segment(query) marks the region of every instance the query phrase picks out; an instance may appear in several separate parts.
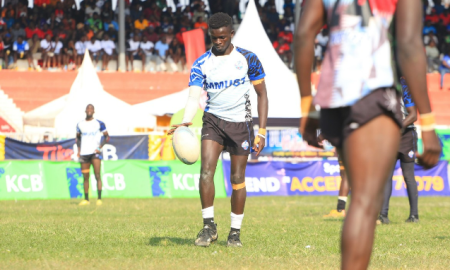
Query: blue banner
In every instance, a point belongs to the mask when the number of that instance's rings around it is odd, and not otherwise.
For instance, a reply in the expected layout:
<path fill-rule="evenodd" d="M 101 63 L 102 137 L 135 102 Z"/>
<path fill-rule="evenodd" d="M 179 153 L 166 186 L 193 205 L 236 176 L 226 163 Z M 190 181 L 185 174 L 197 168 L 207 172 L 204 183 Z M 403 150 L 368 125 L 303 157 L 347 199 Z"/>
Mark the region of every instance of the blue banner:
<path fill-rule="evenodd" d="M 77 148 L 75 141 L 75 139 L 71 139 L 57 142 L 47 143 L 27 143 L 8 138 L 5 138 L 5 160 L 24 160 L 28 159 L 37 160 L 65 161 L 76 160 Z M 149 136 L 145 135 L 133 135 L 131 136 L 111 136 L 108 144 L 104 145 L 102 153 L 104 160 L 137 159 L 149 160 Z"/>
<path fill-rule="evenodd" d="M 285 162 L 270 162 L 248 163 L 246 171 L 246 187 L 248 196 L 265 196 L 269 195 L 280 196 L 286 196 L 299 195 L 306 196 L 311 195 L 315 196 L 320 195 L 337 195 L 340 187 L 341 179 L 339 172 L 339 165 L 337 161 L 312 161 L 310 162 L 293 163 Z M 416 164 L 415 171 L 415 178 L 417 183 L 420 196 L 450 196 L 450 191 L 448 178 L 447 161 L 440 161 L 436 167 L 426 170 Z M 400 166 L 397 163 L 393 178 L 393 196 L 405 196 L 407 195 Z M 231 162 L 223 160 L 223 166 L 225 185 L 227 196 L 231 196 L 232 190 L 230 182 L 230 172 Z"/>

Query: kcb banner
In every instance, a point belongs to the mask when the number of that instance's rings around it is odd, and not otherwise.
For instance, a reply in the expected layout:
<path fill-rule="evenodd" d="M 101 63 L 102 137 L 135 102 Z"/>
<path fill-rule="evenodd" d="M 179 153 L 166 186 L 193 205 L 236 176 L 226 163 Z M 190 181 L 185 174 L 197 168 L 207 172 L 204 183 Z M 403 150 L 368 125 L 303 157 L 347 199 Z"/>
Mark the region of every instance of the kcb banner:
<path fill-rule="evenodd" d="M 293 163 L 285 162 L 269 162 L 249 163 L 247 167 L 245 181 L 248 196 L 265 196 L 269 195 L 282 196 L 301 195 L 305 196 L 314 195 L 337 195 L 340 187 L 341 180 L 339 165 L 337 161 L 312 161 L 310 162 Z M 433 169 L 425 170 L 419 166 L 415 166 L 415 178 L 417 183 L 420 196 L 450 196 L 450 191 L 448 177 L 448 161 L 441 161 Z M 406 191 L 401 170 L 397 163 L 393 178 L 393 196 L 406 196 Z M 223 166 L 226 192 L 227 196 L 231 196 L 232 190 L 230 182 L 230 161 L 223 160 Z"/>
<path fill-rule="evenodd" d="M 200 164 L 186 165 L 178 161 L 130 161 L 118 160 L 116 161 L 102 161 L 101 171 L 102 189 L 102 196 L 106 198 L 150 198 L 154 197 L 173 198 L 194 198 L 199 197 Z M 0 163 L 0 200 L 17 199 L 56 199 L 83 198 L 84 194 L 83 186 L 84 180 L 79 163 L 73 162 L 27 161 L 5 161 Z M 218 164 L 214 180 L 216 197 L 226 197 L 223 178 L 222 165 Z M 97 181 L 92 167 L 88 179 L 90 186 L 90 194 L 94 199 L 97 194 Z"/>

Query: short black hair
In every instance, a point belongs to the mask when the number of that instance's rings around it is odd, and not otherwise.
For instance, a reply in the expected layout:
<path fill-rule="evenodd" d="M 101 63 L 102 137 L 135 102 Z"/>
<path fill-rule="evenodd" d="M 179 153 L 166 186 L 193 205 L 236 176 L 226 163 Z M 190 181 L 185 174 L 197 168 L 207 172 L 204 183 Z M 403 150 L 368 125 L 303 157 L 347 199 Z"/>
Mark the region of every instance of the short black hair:
<path fill-rule="evenodd" d="M 92 107 L 94 110 L 95 108 L 93 104 L 89 104 L 86 106 L 86 110 L 89 106 L 93 106 Z"/>
<path fill-rule="evenodd" d="M 222 12 L 218 12 L 211 16 L 208 21 L 209 28 L 213 29 L 217 29 L 223 27 L 228 27 L 232 28 L 232 18 L 227 14 Z"/>

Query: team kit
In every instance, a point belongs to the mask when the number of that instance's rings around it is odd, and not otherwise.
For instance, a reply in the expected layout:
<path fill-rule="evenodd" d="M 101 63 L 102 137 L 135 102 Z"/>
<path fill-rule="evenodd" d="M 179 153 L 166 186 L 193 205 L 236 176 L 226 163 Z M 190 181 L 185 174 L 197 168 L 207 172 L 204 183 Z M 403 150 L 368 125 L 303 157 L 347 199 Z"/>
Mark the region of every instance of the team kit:
<path fill-rule="evenodd" d="M 255 53 L 232 44 L 231 40 L 235 33 L 230 16 L 224 13 L 216 13 L 209 18 L 209 33 L 212 43 L 212 48 L 199 57 L 192 65 L 189 82 L 189 94 L 182 123 L 176 125 L 167 133 L 174 136 L 174 141 L 189 137 L 189 132 L 183 132 L 191 123 L 196 113 L 202 91 L 207 91 L 207 100 L 203 118 L 200 153 L 191 153 L 194 157 L 180 154 L 183 143 L 177 144 L 174 150 L 182 161 L 189 164 L 200 155 L 201 167 L 199 186 L 203 224 L 193 244 L 197 246 L 208 247 L 218 239 L 218 227 L 214 220 L 214 173 L 220 154 L 224 151 L 229 152 L 231 161 L 230 176 L 232 189 L 230 218 L 231 222 L 227 243 L 228 247 L 243 247 L 240 237 L 246 197 L 245 173 L 248 157 L 253 151 L 257 157 L 265 145 L 266 127 L 269 107 L 263 66 Z M 400 160 L 407 185 L 411 211 L 407 222 L 418 222 L 418 195 L 414 177 L 414 165 L 417 149 L 417 135 L 414 125 L 417 109 L 421 114 L 422 132 L 434 131 L 435 120 L 432 112 L 424 112 L 423 105 L 417 101 L 417 89 L 408 89 L 408 76 L 396 78 L 396 73 L 390 66 L 388 39 L 380 40 L 379 36 L 384 37 L 387 31 L 386 25 L 376 28 L 381 16 L 389 15 L 387 21 L 391 21 L 397 1 L 383 1 L 391 3 L 389 11 L 382 7 L 381 1 L 362 1 L 362 10 L 346 9 L 349 1 L 307 1 L 305 9 L 317 10 L 314 5 L 323 5 L 331 16 L 328 20 L 330 27 L 341 28 L 339 17 L 349 14 L 333 14 L 345 10 L 354 12 L 364 20 L 366 15 L 375 22 L 363 26 L 368 28 L 376 27 L 370 31 L 381 44 L 379 57 L 383 59 L 373 63 L 373 71 L 368 78 L 357 72 L 354 80 L 349 80 L 344 67 L 355 67 L 355 57 L 348 56 L 349 47 L 344 44 L 345 38 L 334 44 L 329 44 L 331 51 L 326 53 L 321 79 L 314 101 L 310 93 L 310 83 L 301 84 L 302 75 L 308 83 L 308 67 L 297 72 L 301 94 L 302 123 L 299 130 L 310 145 L 317 145 L 326 140 L 338 149 L 339 156 L 343 155 L 340 172 L 346 172 L 346 163 L 351 155 L 346 152 L 350 141 L 380 119 L 389 124 L 398 140 L 394 145 L 398 149 L 387 167 L 386 174 L 392 175 L 394 159 Z M 79 147 L 79 157 L 85 182 L 85 198 L 79 205 L 91 204 L 88 197 L 90 165 L 94 167 L 98 193 L 97 205 L 101 205 L 101 191 L 100 164 L 102 146 L 109 141 L 106 125 L 93 117 L 95 107 L 91 104 L 86 107 L 86 119 L 77 124 L 77 143 Z M 388 224 L 389 199 L 393 184 L 390 179 L 385 185 L 383 206 L 378 219 L 374 218 L 379 224 Z M 346 196 L 339 195 L 338 208 L 325 217 L 349 218 L 345 213 Z M 257 106 L 259 125 L 257 132 L 253 130 L 252 106 Z M 251 90 L 257 93 L 257 104 L 250 104 Z M 339 67 L 333 62 L 333 57 L 341 57 Z M 363 57 L 367 52 L 364 48 L 356 51 Z M 301 59 L 303 51 L 300 45 L 296 51 Z M 349 189 L 357 188 L 349 177 Z M 315 111 L 315 105 L 320 105 L 320 112 Z M 309 19 L 306 15 L 303 22 L 307 25 Z M 310 63 L 298 61 L 297 66 Z M 316 136 L 319 129 L 323 136 Z M 349 175 L 357 173 L 350 170 Z M 372 12 L 363 12 L 365 8 Z"/>

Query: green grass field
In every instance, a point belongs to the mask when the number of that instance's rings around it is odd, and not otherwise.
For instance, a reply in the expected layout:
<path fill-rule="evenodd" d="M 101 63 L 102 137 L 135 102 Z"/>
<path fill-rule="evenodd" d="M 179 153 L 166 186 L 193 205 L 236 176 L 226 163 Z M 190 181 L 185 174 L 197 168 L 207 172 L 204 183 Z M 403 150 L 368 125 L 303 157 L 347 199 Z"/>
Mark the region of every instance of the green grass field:
<path fill-rule="evenodd" d="M 335 207 L 335 197 L 248 197 L 241 237 L 244 247 L 239 249 L 226 248 L 226 239 L 230 224 L 230 212 L 229 199 L 217 199 L 215 205 L 215 214 L 219 232 L 219 241 L 208 248 L 194 247 L 193 242 L 202 224 L 199 199 L 104 199 L 104 206 L 77 207 L 77 200 L 20 201 L 0 201 L 0 269 L 338 269 L 340 264 L 339 240 L 342 221 L 322 219 L 322 215 Z M 405 224 L 409 209 L 407 198 L 392 198 L 390 217 L 392 225 L 377 226 L 376 241 L 371 264 L 371 269 L 450 269 L 450 198 L 437 197 L 433 198 L 420 198 L 419 205 L 421 224 Z"/>

